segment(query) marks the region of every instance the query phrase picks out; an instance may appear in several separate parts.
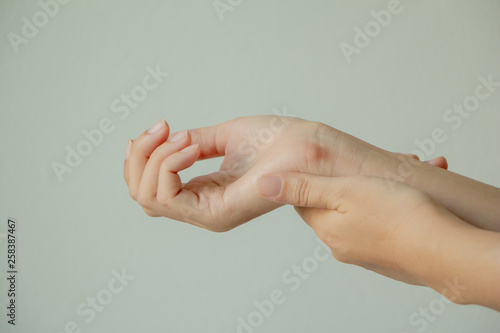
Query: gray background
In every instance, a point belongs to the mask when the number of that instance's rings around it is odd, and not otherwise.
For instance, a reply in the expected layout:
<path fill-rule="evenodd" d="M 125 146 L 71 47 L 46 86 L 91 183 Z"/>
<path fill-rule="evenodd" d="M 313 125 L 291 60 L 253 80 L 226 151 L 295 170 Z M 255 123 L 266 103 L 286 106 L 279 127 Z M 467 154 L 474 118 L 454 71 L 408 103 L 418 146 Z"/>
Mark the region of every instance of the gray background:
<path fill-rule="evenodd" d="M 5 237 L 7 216 L 18 219 L 18 315 L 15 329 L 6 323 L 6 242 L 0 237 L 1 332 L 63 332 L 67 322 L 74 321 L 82 332 L 237 332 L 238 317 L 246 318 L 256 309 L 252 302 L 267 299 L 273 289 L 281 289 L 287 298 L 254 332 L 418 332 L 420 326 L 410 325 L 409 316 L 440 297 L 430 289 L 405 285 L 356 267 L 327 260 L 293 293 L 281 277 L 287 270 L 311 256 L 318 243 L 313 232 L 287 207 L 271 212 L 228 233 L 216 234 L 165 218 L 151 219 L 130 199 L 121 173 L 126 143 L 163 117 L 174 130 L 211 125 L 239 116 L 268 114 L 285 109 L 294 116 L 323 122 L 390 151 L 410 152 L 416 148 L 414 140 L 428 138 L 433 128 L 442 127 L 448 136 L 431 157 L 446 155 L 453 171 L 499 187 L 500 88 L 455 130 L 443 120 L 444 111 L 473 93 L 480 75 L 500 81 L 500 1 L 401 1 L 402 11 L 348 63 L 339 46 L 341 42 L 353 43 L 354 29 L 374 20 L 369 11 L 386 9 L 388 1 L 243 1 L 219 17 L 212 1 L 73 1 L 65 5 L 15 53 L 8 33 L 22 34 L 23 17 L 31 18 L 42 9 L 37 1 L 0 1 L 0 233 Z M 425 328 L 424 332 L 499 332 L 500 314 L 483 307 L 449 305 Z M 116 128 L 69 174 L 59 181 L 50 165 L 55 161 L 64 163 L 66 145 L 74 148 L 84 138 L 82 130 L 96 128 L 103 118 L 110 118 Z M 170 75 L 124 120 L 110 109 L 112 101 L 141 83 L 147 66 L 158 67 Z M 78 305 L 107 287 L 112 270 L 123 270 L 136 278 L 88 323 L 76 311 Z M 201 162 L 182 174 L 187 178 L 216 169 L 221 160 Z"/>

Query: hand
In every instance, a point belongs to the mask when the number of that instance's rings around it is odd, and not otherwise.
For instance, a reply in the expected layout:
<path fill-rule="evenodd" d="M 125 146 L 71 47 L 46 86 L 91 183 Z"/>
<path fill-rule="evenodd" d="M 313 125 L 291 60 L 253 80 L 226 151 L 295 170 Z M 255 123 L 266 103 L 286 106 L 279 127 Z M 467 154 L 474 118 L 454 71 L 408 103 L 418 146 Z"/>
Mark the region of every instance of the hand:
<path fill-rule="evenodd" d="M 149 216 L 163 216 L 191 223 L 213 231 L 226 231 L 275 208 L 280 205 L 262 199 L 255 190 L 255 181 L 263 173 L 281 170 L 304 171 L 308 169 L 308 164 L 317 165 L 318 160 L 330 156 L 330 149 L 319 142 L 322 132 L 320 128 L 324 125 L 290 117 L 264 116 L 234 119 L 212 127 L 193 129 L 171 134 L 168 126 L 163 120 L 156 124 L 156 131 L 148 130 L 127 146 L 127 156 L 124 167 L 124 175 L 131 197 L 139 202 Z M 191 166 L 196 160 L 224 156 L 220 170 L 211 174 L 197 177 L 183 185 L 177 173 Z M 331 136 L 328 143 L 333 145 Z"/>
<path fill-rule="evenodd" d="M 475 228 L 457 218 L 429 196 L 422 191 L 398 182 L 393 191 L 382 178 L 363 176 L 341 177 L 326 177 L 286 172 L 267 175 L 259 179 L 258 189 L 262 196 L 274 202 L 294 205 L 300 216 L 309 224 L 319 237 L 331 250 L 334 257 L 341 262 L 354 264 L 406 283 L 422 285 L 432 285 L 439 273 L 438 256 L 434 253 L 439 245 L 446 249 L 446 235 L 451 236 L 458 230 Z"/>
<path fill-rule="evenodd" d="M 158 122 L 154 128 L 145 132 L 135 140 L 129 142 L 124 168 L 124 175 L 131 197 L 138 202 L 149 216 L 163 216 L 193 224 L 214 231 L 226 231 L 280 206 L 280 204 L 261 199 L 255 188 L 255 182 L 263 174 L 278 171 L 297 171 L 329 176 L 338 175 L 371 174 L 385 171 L 388 163 L 400 163 L 395 154 L 385 151 L 326 125 L 297 118 L 277 116 L 257 116 L 234 119 L 215 126 L 188 130 L 170 134 L 169 126 L 163 121 Z M 196 160 L 225 156 L 219 171 L 195 178 L 184 184 L 177 173 L 193 165 Z M 446 168 L 446 160 L 439 158 L 429 163 Z"/>

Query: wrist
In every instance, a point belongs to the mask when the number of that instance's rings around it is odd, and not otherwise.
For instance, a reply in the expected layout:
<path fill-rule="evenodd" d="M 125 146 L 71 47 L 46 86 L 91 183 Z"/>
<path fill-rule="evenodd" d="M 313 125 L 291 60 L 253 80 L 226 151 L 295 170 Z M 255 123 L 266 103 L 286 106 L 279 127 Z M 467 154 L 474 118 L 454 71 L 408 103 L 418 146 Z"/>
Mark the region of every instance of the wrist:
<path fill-rule="evenodd" d="M 317 122 L 310 122 L 305 125 L 311 127 L 315 133 L 322 149 L 323 161 L 330 165 L 328 172 L 328 176 L 339 176 L 362 175 L 379 177 L 394 181 L 405 182 L 415 173 L 415 168 L 419 167 L 424 163 L 405 154 L 391 152 L 377 147 L 355 137 L 325 124 Z"/>
<path fill-rule="evenodd" d="M 464 229 L 457 233 L 450 251 L 447 256 L 442 258 L 443 270 L 446 270 L 445 279 L 446 285 L 437 285 L 448 293 L 447 297 L 452 301 L 459 304 L 477 304 L 486 306 L 500 311 L 500 233 L 483 230 L 469 225 L 468 230 Z M 453 281 L 455 285 L 459 284 L 460 288 L 450 286 L 450 281 Z M 438 291 L 440 289 L 433 288 Z"/>
<path fill-rule="evenodd" d="M 397 265 L 421 285 L 428 286 L 442 294 L 453 302 L 460 303 L 465 303 L 465 295 L 460 283 L 464 282 L 464 277 L 459 269 L 463 266 L 463 254 L 471 250 L 464 244 L 468 234 L 475 228 L 457 218 L 442 207 L 433 204 L 430 200 L 428 205 L 421 205 L 418 214 L 410 214 L 404 226 L 398 234 L 395 243 L 395 253 Z M 454 294 L 449 294 L 450 284 L 459 286 L 452 290 Z M 461 292 L 456 294 L 457 289 Z"/>
<path fill-rule="evenodd" d="M 421 258 L 420 265 L 415 273 L 425 285 L 432 288 L 453 302 L 459 304 L 477 304 L 499 309 L 500 305 L 500 233 L 483 230 L 470 225 L 444 209 L 432 222 L 436 226 L 427 231 L 428 238 L 415 252 L 420 254 Z"/>
<path fill-rule="evenodd" d="M 362 174 L 384 178 L 392 189 L 395 182 L 405 183 L 406 184 L 420 189 L 426 191 L 426 179 L 430 173 L 438 171 L 444 171 L 439 168 L 417 159 L 407 154 L 397 153 L 391 152 L 377 148 L 370 151 L 363 169 L 361 170 Z"/>
<path fill-rule="evenodd" d="M 398 173 L 398 167 L 401 162 L 402 154 L 393 153 L 382 149 L 368 143 L 348 134 L 325 125 L 322 133 L 329 133 L 325 137 L 329 138 L 328 142 L 330 154 L 328 154 L 331 164 L 331 169 L 330 176 L 342 176 L 361 175 L 381 177 Z M 401 181 L 401 176 L 400 179 L 396 181 Z"/>
<path fill-rule="evenodd" d="M 433 223 L 437 225 L 434 231 L 428 230 L 430 240 L 423 244 L 423 252 L 428 264 L 426 269 L 421 270 L 423 280 L 427 286 L 435 290 L 453 302 L 459 304 L 467 304 L 467 294 L 470 288 L 468 284 L 469 278 L 464 275 L 465 257 L 470 255 L 474 252 L 468 239 L 468 236 L 475 228 L 447 212 L 437 216 Z M 474 253 L 473 258 L 479 254 Z"/>

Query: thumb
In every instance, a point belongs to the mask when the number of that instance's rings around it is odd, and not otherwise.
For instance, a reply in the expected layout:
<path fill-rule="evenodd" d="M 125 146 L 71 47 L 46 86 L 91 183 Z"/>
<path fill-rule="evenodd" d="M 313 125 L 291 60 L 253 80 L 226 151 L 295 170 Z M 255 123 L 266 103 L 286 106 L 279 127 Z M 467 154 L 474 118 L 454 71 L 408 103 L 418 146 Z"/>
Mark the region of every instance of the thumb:
<path fill-rule="evenodd" d="M 341 196 L 338 195 L 345 187 L 341 180 L 337 178 L 325 177 L 293 172 L 283 172 L 265 175 L 259 178 L 257 182 L 257 187 L 260 195 L 265 198 L 277 202 L 296 206 L 335 209 L 338 207 Z"/>

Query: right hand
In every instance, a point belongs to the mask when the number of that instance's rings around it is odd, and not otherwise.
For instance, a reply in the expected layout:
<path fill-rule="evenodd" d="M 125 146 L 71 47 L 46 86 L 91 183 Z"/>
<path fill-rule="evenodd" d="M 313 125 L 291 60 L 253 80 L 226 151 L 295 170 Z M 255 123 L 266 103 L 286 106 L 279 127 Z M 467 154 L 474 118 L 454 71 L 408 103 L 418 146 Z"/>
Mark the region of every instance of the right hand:
<path fill-rule="evenodd" d="M 178 133 L 170 134 L 169 126 L 163 121 L 159 122 L 157 131 L 153 133 L 146 131 L 131 143 L 127 149 L 127 157 L 124 164 L 124 175 L 131 197 L 138 202 L 149 216 L 162 216 L 190 223 L 214 231 L 226 231 L 280 206 L 280 204 L 267 201 L 260 197 L 255 188 L 256 180 L 265 173 L 284 171 L 304 172 L 328 176 L 351 175 L 384 171 L 389 163 L 399 163 L 394 153 L 387 152 L 324 124 L 291 117 L 275 116 L 254 116 L 234 119 L 215 126 L 187 130 L 177 142 L 169 142 Z M 196 160 L 225 156 L 219 171 L 194 178 L 183 185 L 178 173 L 194 164 Z"/>

